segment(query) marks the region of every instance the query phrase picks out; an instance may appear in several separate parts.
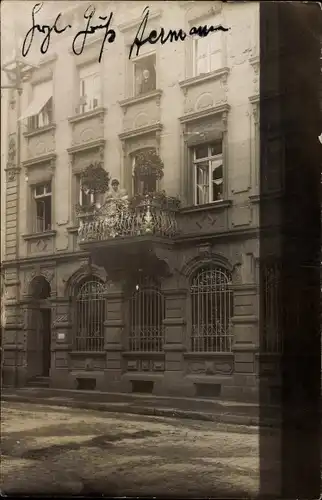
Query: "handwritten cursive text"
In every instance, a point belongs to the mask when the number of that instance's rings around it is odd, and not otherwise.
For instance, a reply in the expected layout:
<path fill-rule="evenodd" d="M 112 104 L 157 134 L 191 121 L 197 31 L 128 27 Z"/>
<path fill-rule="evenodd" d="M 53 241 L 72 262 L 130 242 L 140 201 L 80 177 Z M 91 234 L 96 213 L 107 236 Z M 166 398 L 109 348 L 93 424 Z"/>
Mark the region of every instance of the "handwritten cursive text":
<path fill-rule="evenodd" d="M 42 54 L 46 53 L 49 47 L 51 34 L 53 31 L 57 34 L 63 33 L 66 29 L 71 28 L 70 24 L 60 29 L 57 24 L 61 16 L 61 13 L 58 14 L 53 25 L 44 25 L 36 24 L 35 19 L 35 14 L 41 10 L 43 3 L 38 3 L 33 6 L 32 12 L 32 26 L 27 33 L 23 42 L 22 49 L 22 54 L 24 58 L 27 55 L 31 47 L 34 38 L 35 30 L 45 35 L 40 47 L 40 50 Z"/>
<path fill-rule="evenodd" d="M 108 20 L 107 20 L 107 16 L 98 16 L 101 21 L 108 21 L 104 24 L 91 25 L 91 22 L 96 10 L 94 7 L 90 6 L 85 10 L 84 17 L 87 21 L 86 28 L 78 32 L 74 38 L 72 46 L 73 51 L 75 55 L 80 55 L 83 51 L 85 46 L 86 40 L 88 35 L 94 34 L 98 30 L 105 29 L 104 39 L 103 39 L 102 43 L 98 62 L 100 63 L 101 61 L 104 48 L 107 37 L 108 37 L 108 43 L 114 42 L 116 37 L 116 33 L 114 29 L 110 28 L 110 24 L 113 16 L 113 12 L 110 13 Z M 77 52 L 76 46 L 76 42 L 79 37 L 82 41 L 81 46 Z"/>
<path fill-rule="evenodd" d="M 183 29 L 175 30 L 168 30 L 166 35 L 165 29 L 161 26 L 159 33 L 155 30 L 151 30 L 149 34 L 144 39 L 144 34 L 149 16 L 149 7 L 146 7 L 143 12 L 144 15 L 134 40 L 130 48 L 129 57 L 131 60 L 132 53 L 136 46 L 136 56 L 138 56 L 141 47 L 147 43 L 154 44 L 160 42 L 162 46 L 167 42 L 180 41 L 184 41 L 188 35 Z M 229 31 L 230 28 L 226 28 L 221 25 L 215 26 L 210 25 L 209 27 L 205 25 L 206 26 L 192 27 L 189 32 L 190 36 L 196 35 L 203 38 L 216 31 Z"/>

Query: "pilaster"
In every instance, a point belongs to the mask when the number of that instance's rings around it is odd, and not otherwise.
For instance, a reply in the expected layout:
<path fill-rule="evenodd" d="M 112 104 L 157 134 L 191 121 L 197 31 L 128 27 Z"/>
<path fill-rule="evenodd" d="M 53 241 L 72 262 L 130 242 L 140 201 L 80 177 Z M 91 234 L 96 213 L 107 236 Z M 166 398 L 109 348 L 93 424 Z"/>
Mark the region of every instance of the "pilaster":
<path fill-rule="evenodd" d="M 125 339 L 124 336 L 125 334 L 124 329 L 125 325 L 124 318 L 124 301 L 123 282 L 111 282 L 108 290 L 105 295 L 106 305 L 106 319 L 104 323 L 105 344 L 104 348 L 106 352 L 106 365 L 104 387 L 105 390 L 119 390 L 121 381 L 121 377 L 123 370 L 122 352 L 124 348 Z"/>

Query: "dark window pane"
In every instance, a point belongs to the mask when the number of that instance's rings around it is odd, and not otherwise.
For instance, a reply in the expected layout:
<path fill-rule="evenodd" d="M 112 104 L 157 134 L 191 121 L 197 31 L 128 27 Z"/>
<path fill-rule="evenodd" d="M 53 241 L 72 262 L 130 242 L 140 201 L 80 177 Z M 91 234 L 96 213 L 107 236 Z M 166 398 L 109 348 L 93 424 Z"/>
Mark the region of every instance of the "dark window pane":
<path fill-rule="evenodd" d="M 196 159 L 207 158 L 208 156 L 208 144 L 204 144 L 204 145 L 197 146 L 195 149 L 195 157 Z"/>
<path fill-rule="evenodd" d="M 222 154 L 222 141 L 217 141 L 211 144 L 210 143 L 209 150 L 210 150 L 209 152 L 210 156 L 213 156 Z"/>

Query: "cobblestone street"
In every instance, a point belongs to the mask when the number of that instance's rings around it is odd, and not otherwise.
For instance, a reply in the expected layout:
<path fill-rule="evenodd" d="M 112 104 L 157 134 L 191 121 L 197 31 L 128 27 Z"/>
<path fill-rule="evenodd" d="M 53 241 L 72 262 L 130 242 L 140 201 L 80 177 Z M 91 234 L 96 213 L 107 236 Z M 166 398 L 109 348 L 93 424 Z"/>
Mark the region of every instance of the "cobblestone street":
<path fill-rule="evenodd" d="M 258 494 L 259 482 L 258 431 L 224 424 L 128 415 L 121 415 L 83 410 L 3 402 L 2 406 L 1 459 L 1 490 L 5 493 L 16 493 L 37 494 L 44 493 L 126 495 L 210 496 L 253 497 Z"/>

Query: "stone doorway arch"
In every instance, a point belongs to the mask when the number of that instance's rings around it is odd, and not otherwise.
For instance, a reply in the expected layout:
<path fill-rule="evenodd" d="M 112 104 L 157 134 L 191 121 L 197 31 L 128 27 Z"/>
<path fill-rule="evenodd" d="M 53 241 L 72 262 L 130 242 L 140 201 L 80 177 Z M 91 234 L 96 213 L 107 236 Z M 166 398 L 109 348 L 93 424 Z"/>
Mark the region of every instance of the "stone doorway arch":
<path fill-rule="evenodd" d="M 30 299 L 29 306 L 28 334 L 27 341 L 27 367 L 28 379 L 32 379 L 36 377 L 49 377 L 51 364 L 51 313 L 52 313 L 50 300 L 51 290 L 51 286 L 48 280 L 43 275 L 38 275 L 33 278 L 29 286 L 29 294 Z"/>

